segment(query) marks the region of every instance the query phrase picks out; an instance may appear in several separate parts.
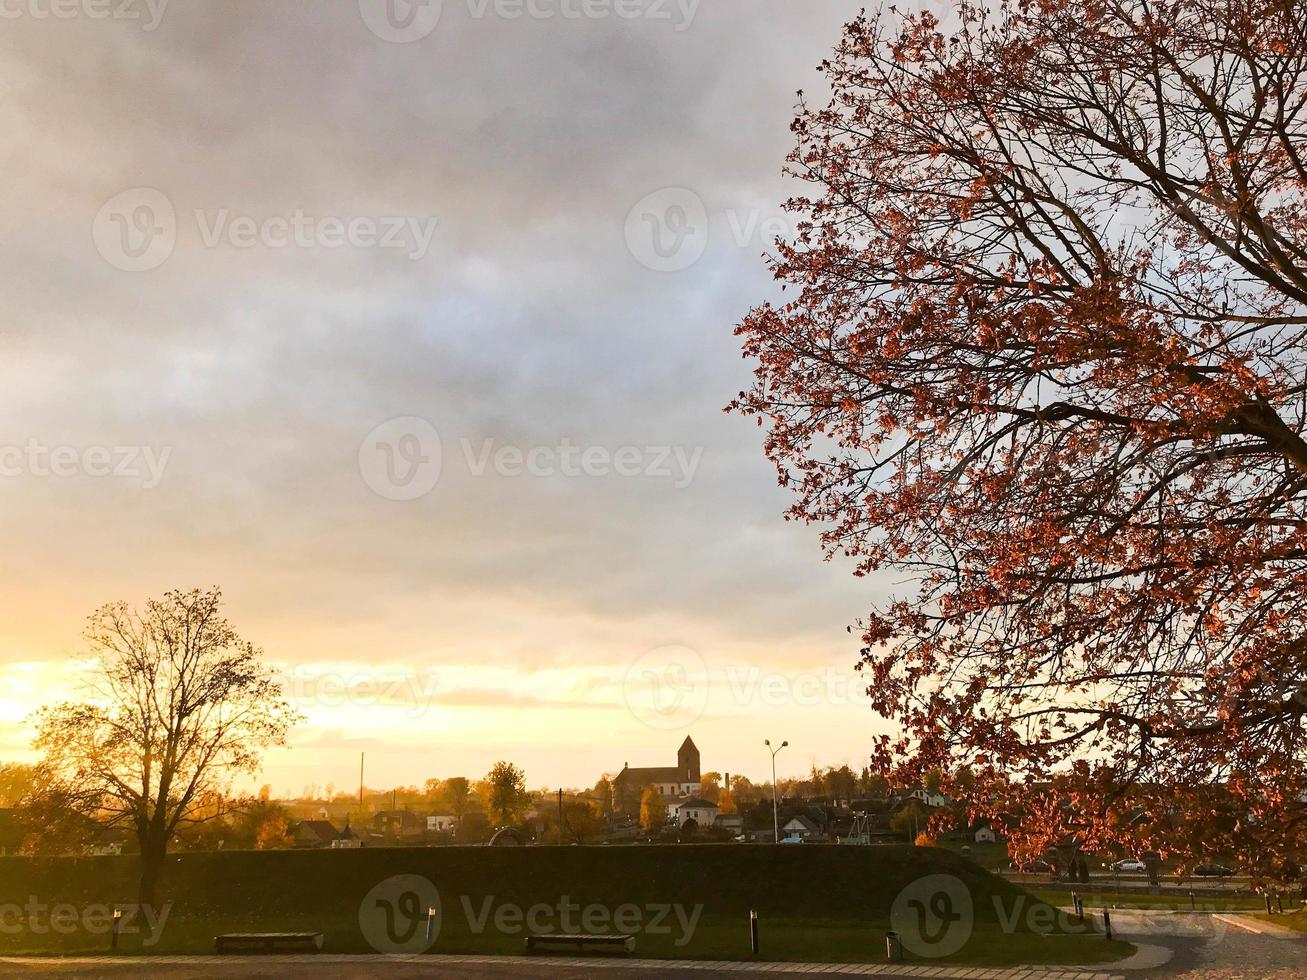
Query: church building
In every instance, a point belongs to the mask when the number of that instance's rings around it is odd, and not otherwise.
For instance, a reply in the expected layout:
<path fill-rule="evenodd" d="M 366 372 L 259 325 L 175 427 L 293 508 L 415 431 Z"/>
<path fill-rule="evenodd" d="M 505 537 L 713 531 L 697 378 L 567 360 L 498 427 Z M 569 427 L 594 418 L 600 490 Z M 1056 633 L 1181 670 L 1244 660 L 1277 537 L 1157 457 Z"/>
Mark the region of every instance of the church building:
<path fill-rule="evenodd" d="M 678 801 L 698 794 L 701 788 L 700 753 L 692 739 L 687 736 L 677 753 L 677 765 L 670 767 L 631 768 L 626 764 L 612 782 L 614 811 L 634 815 L 638 813 L 640 800 L 644 787 L 652 786 L 665 801 Z"/>

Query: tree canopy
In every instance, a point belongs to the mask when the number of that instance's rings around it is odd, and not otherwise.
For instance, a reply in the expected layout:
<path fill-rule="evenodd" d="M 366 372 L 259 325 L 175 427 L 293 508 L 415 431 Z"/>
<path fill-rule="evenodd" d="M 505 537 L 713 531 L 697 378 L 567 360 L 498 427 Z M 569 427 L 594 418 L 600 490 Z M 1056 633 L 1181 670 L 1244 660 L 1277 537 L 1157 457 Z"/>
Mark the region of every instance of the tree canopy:
<path fill-rule="evenodd" d="M 70 803 L 108 824 L 129 827 L 141 847 L 141 904 L 152 904 L 168 843 L 182 825 L 216 816 L 229 798 L 233 777 L 258 771 L 264 749 L 282 743 L 298 715 L 284 698 L 281 685 L 263 665 L 261 650 L 239 636 L 221 613 L 221 592 L 211 591 L 171 592 L 136 611 L 121 602 L 104 606 L 90 617 L 85 635 L 96 667 L 85 701 L 48 707 L 39 714 L 37 746 Z"/>
<path fill-rule="evenodd" d="M 856 17 L 822 70 L 832 93 L 817 106 L 801 99 L 789 171 L 811 188 L 789 203 L 800 219 L 796 236 L 778 243 L 773 268 L 789 297 L 754 309 L 738 328 L 757 380 L 733 405 L 767 427 L 766 452 L 796 496 L 791 517 L 818 524 L 828 553 L 850 557 L 861 576 L 893 569 L 899 590 L 861 623 L 869 693 L 878 712 L 902 724 L 903 737 L 882 741 L 877 760 L 917 773 L 969 764 L 978 809 L 1024 815 L 1020 832 L 1047 839 L 1073 831 L 1089 843 L 1163 847 L 1184 855 L 1256 845 L 1268 862 L 1301 846 L 1307 813 L 1302 719 L 1307 708 L 1307 346 L 1307 7 L 1233 0 L 1046 0 L 961 6 L 960 29 L 945 38 L 929 14 L 902 18 L 891 9 Z"/>

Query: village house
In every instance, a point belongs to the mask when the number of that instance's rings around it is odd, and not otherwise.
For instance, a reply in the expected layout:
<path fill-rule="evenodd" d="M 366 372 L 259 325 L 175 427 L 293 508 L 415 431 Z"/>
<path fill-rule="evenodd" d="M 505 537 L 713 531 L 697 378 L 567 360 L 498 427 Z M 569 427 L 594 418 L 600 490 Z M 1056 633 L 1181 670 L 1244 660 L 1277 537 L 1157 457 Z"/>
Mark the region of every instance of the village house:
<path fill-rule="evenodd" d="M 326 820 L 302 820 L 295 828 L 292 834 L 294 848 L 323 848 L 331 846 L 331 842 L 337 838 L 338 834 L 337 828 Z"/>
<path fill-rule="evenodd" d="M 441 815 L 428 815 L 426 818 L 426 828 L 428 833 L 437 834 L 450 834 L 454 833 L 457 827 L 457 818 L 453 816 Z"/>
<path fill-rule="evenodd" d="M 388 810 L 373 815 L 370 831 L 370 837 L 393 840 L 421 841 L 426 829 L 426 821 L 419 815 L 407 810 Z"/>
<path fill-rule="evenodd" d="M 813 820 L 803 815 L 796 815 L 783 824 L 781 829 L 783 841 L 802 841 L 819 839 L 822 835 L 821 830 Z"/>
<path fill-rule="evenodd" d="M 297 824 L 292 832 L 293 846 L 298 849 L 337 849 L 362 847 L 362 842 L 349 826 L 348 816 L 344 829 L 339 832 L 329 820 L 304 820 Z"/>
<path fill-rule="evenodd" d="M 679 828 L 684 828 L 692 822 L 694 827 L 705 829 L 713 827 L 720 810 L 716 804 L 697 797 L 690 797 L 668 806 L 669 821 Z"/>
<path fill-rule="evenodd" d="M 949 805 L 950 801 L 947 796 L 936 791 L 931 791 L 924 787 L 918 786 L 900 795 L 899 800 L 900 804 L 905 804 L 909 801 L 915 800 L 925 806 L 933 808 L 941 808 Z"/>
<path fill-rule="evenodd" d="M 713 825 L 717 828 L 728 832 L 733 836 L 738 836 L 744 833 L 745 827 L 744 815 L 740 813 L 722 813 L 718 812 Z"/>

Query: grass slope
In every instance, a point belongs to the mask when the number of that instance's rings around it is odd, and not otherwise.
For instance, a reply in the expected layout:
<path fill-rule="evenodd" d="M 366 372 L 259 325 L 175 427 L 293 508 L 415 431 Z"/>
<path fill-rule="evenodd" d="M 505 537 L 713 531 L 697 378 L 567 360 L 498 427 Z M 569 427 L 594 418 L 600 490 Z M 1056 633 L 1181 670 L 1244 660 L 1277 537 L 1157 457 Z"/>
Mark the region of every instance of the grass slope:
<path fill-rule="evenodd" d="M 215 933 L 322 930 L 331 952 L 373 952 L 379 919 L 389 915 L 390 937 L 416 939 L 408 926 L 425 917 L 426 898 L 386 890 L 393 876 L 417 875 L 432 882 L 439 891 L 440 927 L 434 953 L 519 953 L 530 931 L 635 932 L 639 956 L 750 960 L 748 912 L 759 913 L 763 959 L 854 962 L 883 960 L 892 903 L 904 888 L 929 875 L 948 875 L 960 882 L 970 896 L 975 918 L 966 944 L 946 957 L 926 957 L 909 947 L 906 959 L 985 964 L 1102 962 L 1129 953 L 1129 945 L 1108 942 L 1069 922 L 1027 892 L 947 850 L 906 847 L 707 845 L 701 846 L 571 848 L 449 848 L 187 854 L 171 857 L 160 898 L 173 904 L 160 939 L 146 947 L 139 934 L 124 935 L 121 950 L 164 953 L 208 952 Z M 108 937 L 79 925 L 62 933 L 49 923 L 49 908 L 63 903 L 75 910 L 134 901 L 135 863 L 132 858 L 0 859 L 0 953 L 68 953 L 107 949 Z M 34 898 L 46 911 L 22 911 Z"/>

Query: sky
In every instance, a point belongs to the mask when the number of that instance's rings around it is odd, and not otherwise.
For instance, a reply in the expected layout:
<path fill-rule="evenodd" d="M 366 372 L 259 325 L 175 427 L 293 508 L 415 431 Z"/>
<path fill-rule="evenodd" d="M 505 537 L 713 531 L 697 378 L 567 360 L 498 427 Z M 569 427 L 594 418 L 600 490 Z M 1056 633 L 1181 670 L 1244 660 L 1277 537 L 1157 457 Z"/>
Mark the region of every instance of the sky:
<path fill-rule="evenodd" d="M 791 743 L 777 761 L 782 774 L 803 774 L 813 762 L 863 764 L 877 721 L 858 679 L 855 622 L 884 589 L 822 559 L 816 529 L 784 522 L 786 504 L 754 422 L 722 411 L 751 378 L 732 331 L 748 308 L 777 294 L 762 256 L 792 221 L 778 205 L 794 188 L 781 176 L 797 89 L 821 91 L 816 69 L 859 4 L 789 0 L 338 0 L 112 0 L 6 0 L 0 15 L 0 224 L 0 534 L 0 759 L 31 759 L 29 713 L 75 692 L 85 670 L 84 619 L 106 601 L 139 602 L 173 588 L 221 586 L 232 623 L 278 667 L 306 719 L 257 777 L 280 793 L 355 784 L 362 752 L 370 788 L 482 773 L 503 757 L 524 767 L 530 786 L 585 786 L 624 765 L 670 765 L 686 733 L 700 746 L 705 769 L 770 777 L 765 738 Z"/>

